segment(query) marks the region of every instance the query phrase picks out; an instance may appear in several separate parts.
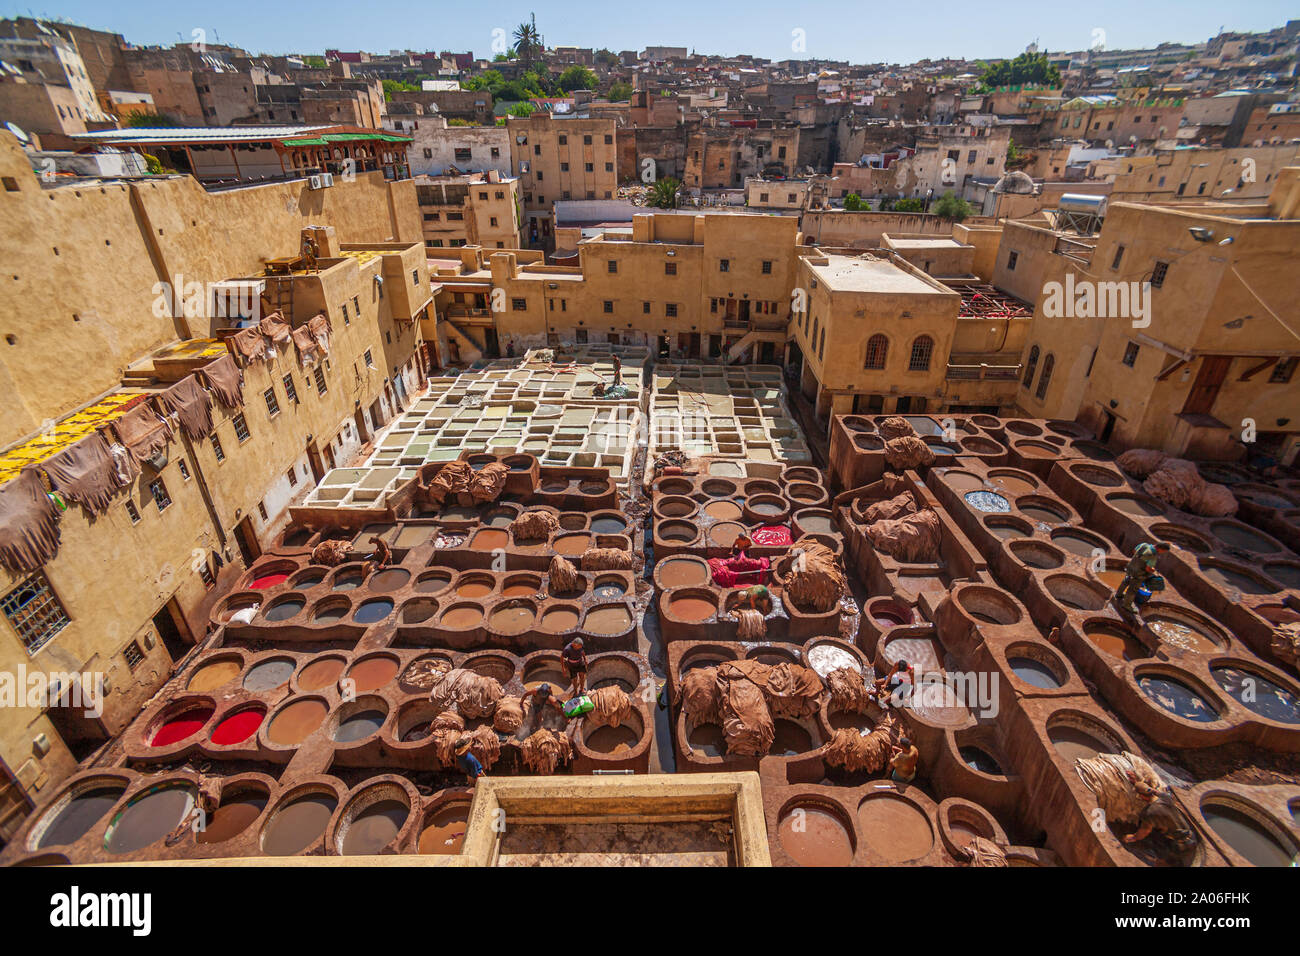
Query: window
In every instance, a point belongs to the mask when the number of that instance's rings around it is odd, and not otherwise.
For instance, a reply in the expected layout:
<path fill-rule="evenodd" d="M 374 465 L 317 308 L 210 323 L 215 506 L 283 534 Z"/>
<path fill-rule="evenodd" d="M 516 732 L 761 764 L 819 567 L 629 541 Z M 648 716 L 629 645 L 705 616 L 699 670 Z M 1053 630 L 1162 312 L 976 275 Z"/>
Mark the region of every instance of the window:
<path fill-rule="evenodd" d="M 769 202 L 769 193 L 760 193 L 759 200 L 761 204 L 765 204 Z"/>
<path fill-rule="evenodd" d="M 588 333 L 586 329 L 581 328 L 576 330 L 575 339 L 578 344 L 586 344 L 588 341 Z"/>
<path fill-rule="evenodd" d="M 488 191 L 480 191 L 479 196 L 480 200 L 484 201 L 488 200 Z"/>
<path fill-rule="evenodd" d="M 372 351 L 368 348 L 364 354 L 364 360 L 366 367 L 373 370 L 375 367 L 373 362 Z"/>
<path fill-rule="evenodd" d="M 269 417 L 273 418 L 280 413 L 280 409 L 276 395 L 272 386 L 264 392 L 264 397 L 268 410 Z"/>
<path fill-rule="evenodd" d="M 967 160 L 968 164 L 975 162 L 977 154 L 976 150 L 973 149 L 969 151 Z"/>
<path fill-rule="evenodd" d="M 294 382 L 291 374 L 284 374 L 283 381 L 288 401 L 297 404 L 299 401 Z"/>
<path fill-rule="evenodd" d="M 210 589 L 215 585 L 216 581 L 209 563 L 206 557 L 199 566 L 199 575 L 204 584 L 206 589 Z"/>
<path fill-rule="evenodd" d="M 350 325 L 350 321 L 349 317 L 348 306 L 346 302 L 341 304 L 341 310 L 345 325 Z"/>
<path fill-rule="evenodd" d="M 926 334 L 917 338 L 912 345 L 909 361 L 909 371 L 919 371 L 923 372 L 929 370 L 933 348 L 933 339 Z"/>
<path fill-rule="evenodd" d="M 584 163 L 584 172 L 590 173 L 594 171 L 594 163 Z"/>
<path fill-rule="evenodd" d="M 877 333 L 868 338 L 864 368 L 868 370 L 883 370 L 886 365 L 888 349 L 888 338 L 883 334 Z"/>
<path fill-rule="evenodd" d="M 1298 363 L 1300 363 L 1300 358 L 1293 356 L 1281 360 L 1275 365 L 1272 373 L 1269 379 L 1269 383 L 1289 383 L 1291 380 Z"/>
<path fill-rule="evenodd" d="M 259 516 L 263 522 L 270 519 L 266 508 L 264 502 L 259 501 L 257 508 L 258 508 Z"/>
<path fill-rule="evenodd" d="M 416 270 L 412 270 L 412 279 L 413 285 L 418 286 L 419 284 L 419 273 L 418 269 L 414 269 Z"/>
<path fill-rule="evenodd" d="M 540 144 L 534 144 L 534 156 L 541 156 L 541 151 Z"/>
<path fill-rule="evenodd" d="M 604 300 L 603 305 L 603 312 L 606 314 L 612 314 L 614 310 L 612 300 Z"/>
<path fill-rule="evenodd" d="M 163 479 L 160 477 L 150 482 L 150 490 L 153 498 L 160 512 L 164 511 L 171 504 L 171 500 L 167 492 Z"/>
<path fill-rule="evenodd" d="M 720 259 L 719 266 L 720 272 L 729 272 L 729 259 Z"/>
<path fill-rule="evenodd" d="M 490 154 L 492 158 L 499 158 L 500 155 L 500 151 L 498 147 L 491 147 Z"/>
<path fill-rule="evenodd" d="M 463 213 L 455 212 L 449 212 L 446 217 L 448 221 L 463 221 L 464 217 Z"/>
<path fill-rule="evenodd" d="M 761 270 L 762 274 L 768 275 L 772 274 L 772 261 L 768 260 L 763 260 Z"/>
<path fill-rule="evenodd" d="M 457 163 L 472 161 L 472 152 L 470 148 L 456 147 L 454 150 L 454 158 Z"/>
<path fill-rule="evenodd" d="M 609 274 L 616 274 L 618 270 L 617 260 L 608 260 L 607 265 L 607 270 Z"/>
<path fill-rule="evenodd" d="M 1139 346 L 1135 343 L 1129 341 L 1126 346 L 1122 361 L 1125 366 L 1134 367 L 1139 351 Z"/>
<path fill-rule="evenodd" d="M 298 482 L 298 476 L 295 468 L 291 468 L 287 470 L 286 475 L 288 481 L 291 488 L 296 486 Z"/>
<path fill-rule="evenodd" d="M 527 301 L 523 298 L 512 298 L 512 311 L 527 311 Z"/>
<path fill-rule="evenodd" d="M 133 501 L 126 501 L 125 507 L 132 524 L 136 524 L 141 520 L 141 516 Z"/>
<path fill-rule="evenodd" d="M 490 217 L 490 227 L 498 227 L 498 217 Z"/>
<path fill-rule="evenodd" d="M 1030 350 L 1022 383 L 1023 387 L 1027 388 L 1031 385 L 1036 369 L 1040 354 L 1040 350 L 1039 346 L 1033 345 Z"/>
<path fill-rule="evenodd" d="M 22 640 L 29 654 L 34 654 L 68 624 L 70 620 L 42 572 L 38 571 L 4 596 L 0 603 L 6 618 Z"/>
<path fill-rule="evenodd" d="M 1007 271 L 1014 271 L 1015 269 L 1018 258 L 1018 252 L 1012 250 L 1009 254 L 1007 262 Z"/>
<path fill-rule="evenodd" d="M 1038 400 L 1043 400 L 1047 393 L 1054 368 L 1055 359 L 1053 354 L 1049 353 L 1044 360 L 1043 369 L 1035 395 Z"/>
<path fill-rule="evenodd" d="M 494 196 L 496 200 L 504 200 L 504 192 L 499 190 L 495 192 Z"/>
<path fill-rule="evenodd" d="M 567 135 L 562 134 L 558 136 L 558 145 L 567 145 Z"/>
<path fill-rule="evenodd" d="M 1167 274 L 1168 262 L 1157 261 L 1153 268 L 1150 283 L 1153 288 L 1161 288 Z"/>
<path fill-rule="evenodd" d="M 651 303 L 648 301 L 643 301 L 643 314 L 650 314 L 651 310 Z"/>
<path fill-rule="evenodd" d="M 355 314 L 360 318 L 360 312 L 359 297 L 354 295 L 352 299 Z"/>
<path fill-rule="evenodd" d="M 605 145 L 613 145 L 613 135 L 604 135 L 604 141 Z"/>
<path fill-rule="evenodd" d="M 243 412 L 237 414 L 233 417 L 232 422 L 238 440 L 241 444 L 249 439 L 250 435 Z"/>
<path fill-rule="evenodd" d="M 676 317 L 678 314 L 678 306 L 674 303 L 667 303 L 665 306 L 665 317 Z"/>
<path fill-rule="evenodd" d="M 676 262 L 665 262 L 664 267 L 665 275 L 677 275 Z"/>
<path fill-rule="evenodd" d="M 1117 270 L 1120 265 L 1125 249 L 1124 245 L 1118 245 L 1113 259 L 1111 265 L 1111 270 Z"/>
<path fill-rule="evenodd" d="M 187 464 L 183 459 L 178 459 L 178 469 L 184 481 L 189 481 L 191 477 Z"/>
<path fill-rule="evenodd" d="M 314 371 L 315 384 L 319 395 L 324 395 L 327 390 L 326 382 L 322 368 L 318 365 Z"/>
<path fill-rule="evenodd" d="M 614 172 L 614 167 L 613 163 L 605 163 L 605 172 Z"/>
<path fill-rule="evenodd" d="M 592 135 L 584 135 L 584 145 L 592 145 Z"/>
<path fill-rule="evenodd" d="M 123 657 L 128 666 L 129 670 L 133 671 L 144 661 L 145 656 L 139 644 L 135 641 L 130 641 L 123 651 Z"/>

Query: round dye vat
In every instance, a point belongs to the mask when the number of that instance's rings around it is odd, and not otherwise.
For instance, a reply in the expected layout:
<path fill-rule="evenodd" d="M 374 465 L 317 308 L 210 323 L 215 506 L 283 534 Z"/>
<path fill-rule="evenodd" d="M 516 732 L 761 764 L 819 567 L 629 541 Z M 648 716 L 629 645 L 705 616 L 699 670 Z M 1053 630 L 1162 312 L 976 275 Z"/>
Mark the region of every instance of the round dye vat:
<path fill-rule="evenodd" d="M 1032 533 L 1032 528 L 1026 524 L 1023 526 L 1006 521 L 986 520 L 985 525 L 993 535 L 1002 540 L 1025 536 Z"/>
<path fill-rule="evenodd" d="M 981 489 L 985 483 L 980 477 L 970 472 L 950 470 L 944 474 L 943 480 L 956 491 L 960 493 Z"/>
<path fill-rule="evenodd" d="M 1012 543 L 1010 549 L 1015 557 L 1029 567 L 1040 569 L 1053 569 L 1059 567 L 1064 563 L 1062 558 L 1050 549 L 1037 542 L 1031 541 Z"/>
<path fill-rule="evenodd" d="M 1034 481 L 1012 474 L 998 473 L 989 475 L 988 483 L 1009 494 L 1019 495 L 1036 491 L 1037 485 Z"/>
<path fill-rule="evenodd" d="M 1163 642 L 1186 651 L 1197 653 L 1213 653 L 1219 649 L 1220 644 L 1191 623 L 1158 615 L 1153 615 L 1145 619 L 1146 627 Z"/>
<path fill-rule="evenodd" d="M 1118 495 L 1107 498 L 1108 503 L 1120 511 L 1130 515 L 1150 517 L 1160 516 L 1163 512 L 1159 506 L 1143 499 L 1127 496 Z"/>
<path fill-rule="evenodd" d="M 376 690 L 390 683 L 397 675 L 400 663 L 395 659 L 385 656 L 375 656 L 363 660 L 355 664 L 347 673 L 347 677 L 354 682 L 353 689 L 358 694 Z"/>
<path fill-rule="evenodd" d="M 196 793 L 190 785 L 162 785 L 150 789 L 133 799 L 114 819 L 105 832 L 104 846 L 107 851 L 114 854 L 130 853 L 147 847 L 166 836 L 184 820 L 195 804 Z"/>
<path fill-rule="evenodd" d="M 1049 667 L 1038 661 L 1027 657 L 1009 657 L 1008 662 L 1014 674 L 1021 680 L 1033 686 L 1043 689 L 1055 689 L 1062 686 L 1054 673 Z"/>
<path fill-rule="evenodd" d="M 464 604 L 451 607 L 442 615 L 439 622 L 441 626 L 459 630 L 467 629 L 475 627 L 482 623 L 484 616 L 483 609 L 475 605 Z"/>
<path fill-rule="evenodd" d="M 625 723 L 617 727 L 602 726 L 591 731 L 585 735 L 584 742 L 589 749 L 613 756 L 627 755 L 639 743 L 640 737 L 635 728 Z"/>
<path fill-rule="evenodd" d="M 40 836 L 36 849 L 52 846 L 72 844 L 83 836 L 117 803 L 125 789 L 119 784 L 88 789 L 73 797 L 57 814 Z"/>
<path fill-rule="evenodd" d="M 812 735 L 800 725 L 791 720 L 777 719 L 774 723 L 774 736 L 772 744 L 769 750 L 769 755 L 782 756 L 792 756 L 803 753 L 813 749 Z"/>
<path fill-rule="evenodd" d="M 349 572 L 349 573 L 337 576 L 332 585 L 332 590 L 337 591 L 343 591 L 355 589 L 360 586 L 362 579 L 360 572 Z"/>
<path fill-rule="evenodd" d="M 725 733 L 720 725 L 712 723 L 706 723 L 695 727 L 688 732 L 687 740 L 691 749 L 700 755 L 710 757 L 721 757 L 726 753 L 725 740 Z"/>
<path fill-rule="evenodd" d="M 987 491 L 972 491 L 967 493 L 963 497 L 972 507 L 981 512 L 988 513 L 998 513 L 1009 512 L 1010 507 L 1006 498 L 1001 495 Z"/>
<path fill-rule="evenodd" d="M 1110 570 L 1106 571 L 1095 572 L 1096 579 L 1112 591 L 1117 591 L 1125 576 L 1125 572 L 1118 570 Z"/>
<path fill-rule="evenodd" d="M 968 767 L 980 772 L 992 775 L 1002 775 L 1003 771 L 998 761 L 985 751 L 978 747 L 969 745 L 959 748 L 959 755 Z"/>
<path fill-rule="evenodd" d="M 264 661 L 253 666 L 244 678 L 243 685 L 244 689 L 257 693 L 269 691 L 282 686 L 288 682 L 296 666 L 293 660 L 280 658 Z"/>
<path fill-rule="evenodd" d="M 351 715 L 340 722 L 333 736 L 334 741 L 341 743 L 351 743 L 365 738 L 377 733 L 387 717 L 384 711 L 372 709 L 360 711 Z"/>
<path fill-rule="evenodd" d="M 736 520 L 741 517 L 742 509 L 735 501 L 723 499 L 710 502 L 703 507 L 704 514 L 716 520 Z"/>
<path fill-rule="evenodd" d="M 321 603 L 313 615 L 313 622 L 319 624 L 333 623 L 346 617 L 352 607 L 347 603 Z"/>
<path fill-rule="evenodd" d="M 874 602 L 869 607 L 868 612 L 873 622 L 882 628 L 911 624 L 912 618 L 911 611 L 904 605 L 898 604 L 892 601 L 887 600 Z"/>
<path fill-rule="evenodd" d="M 1102 487 L 1117 487 L 1123 484 L 1122 478 L 1108 470 L 1089 465 L 1077 465 L 1071 469 L 1073 474 L 1089 484 Z"/>
<path fill-rule="evenodd" d="M 746 529 L 741 524 L 733 522 L 719 522 L 711 527 L 708 532 L 709 539 L 712 544 L 723 547 L 730 548 L 736 540 Z"/>
<path fill-rule="evenodd" d="M 829 534 L 833 532 L 832 521 L 829 515 L 805 512 L 796 515 L 795 519 L 801 530 L 806 534 Z"/>
<path fill-rule="evenodd" d="M 907 637 L 890 640 L 887 644 L 884 653 L 885 659 L 891 663 L 905 659 L 915 670 L 917 674 L 933 673 L 943 671 L 943 650 L 933 637 Z"/>
<path fill-rule="evenodd" d="M 660 523 L 656 529 L 656 536 L 665 542 L 684 543 L 694 541 L 698 534 L 698 530 L 696 526 L 685 521 L 669 520 Z"/>
<path fill-rule="evenodd" d="M 812 805 L 794 807 L 782 817 L 779 826 L 779 838 L 783 849 L 799 866 L 840 867 L 849 865 L 853 857 L 853 848 L 848 830 L 835 814 Z"/>
<path fill-rule="evenodd" d="M 1051 539 L 1054 544 L 1072 554 L 1079 556 L 1091 556 L 1094 550 L 1102 547 L 1099 543 L 1089 538 L 1071 531 L 1059 531 L 1052 534 Z"/>
<path fill-rule="evenodd" d="M 1264 565 L 1263 571 L 1276 581 L 1280 582 L 1286 587 L 1300 589 L 1300 564 L 1286 563 L 1274 563 Z"/>
<path fill-rule="evenodd" d="M 556 553 L 562 555 L 579 555 L 590 549 L 593 545 L 594 539 L 591 534 L 565 534 L 554 539 L 553 548 Z"/>
<path fill-rule="evenodd" d="M 1212 530 L 1215 536 L 1221 541 L 1231 546 L 1258 553 L 1267 553 L 1276 550 L 1275 546 L 1267 539 L 1247 528 L 1226 522 L 1213 525 Z"/>
<path fill-rule="evenodd" d="M 848 668 L 860 673 L 862 668 L 858 659 L 847 649 L 828 642 L 821 642 L 813 645 L 807 652 L 807 656 L 810 668 L 824 679 L 833 671 L 843 668 Z"/>
<path fill-rule="evenodd" d="M 341 855 L 374 855 L 389 845 L 397 836 L 410 814 L 410 807 L 399 799 L 378 800 L 364 809 L 348 824 L 340 848 Z"/>
<path fill-rule="evenodd" d="M 353 615 L 353 619 L 356 623 L 365 624 L 372 624 L 384 620 L 393 611 L 394 601 L 387 599 L 372 599 L 362 603 Z"/>
<path fill-rule="evenodd" d="M 1289 690 L 1261 675 L 1241 668 L 1222 666 L 1213 668 L 1211 672 L 1220 687 L 1254 713 L 1271 720 L 1292 724 L 1300 724 L 1300 699 Z"/>
<path fill-rule="evenodd" d="M 859 832 L 870 847 L 889 862 L 898 863 L 916 859 L 928 853 L 933 845 L 933 832 L 928 816 L 906 800 L 887 795 L 866 799 L 859 807 L 857 816 Z"/>
<path fill-rule="evenodd" d="M 1203 564 L 1200 568 L 1202 574 L 1222 587 L 1235 589 L 1248 594 L 1263 594 L 1272 593 L 1272 588 L 1258 581 L 1251 576 L 1233 569 L 1216 565 Z"/>
<path fill-rule="evenodd" d="M 676 597 L 670 602 L 669 609 L 673 615 L 682 620 L 695 622 L 705 620 L 714 616 L 717 612 L 716 606 L 713 602 L 699 597 L 689 596 Z"/>
<path fill-rule="evenodd" d="M 268 794 L 258 791 L 246 791 L 229 798 L 223 797 L 222 803 L 206 822 L 205 828 L 196 834 L 196 842 L 200 844 L 217 844 L 233 838 L 242 833 L 260 817 L 268 801 Z"/>
<path fill-rule="evenodd" d="M 262 590 L 275 587 L 287 581 L 289 576 L 288 572 L 274 572 L 257 577 L 248 586 L 253 589 Z"/>
<path fill-rule="evenodd" d="M 306 691 L 317 690 L 333 684 L 341 674 L 345 665 L 344 659 L 337 657 L 327 657 L 312 661 L 305 665 L 299 673 L 297 682 L 300 689 Z"/>
<path fill-rule="evenodd" d="M 483 524 L 492 528 L 505 528 L 509 526 L 517 516 L 515 512 L 508 510 L 498 510 L 489 513 L 483 517 Z"/>
<path fill-rule="evenodd" d="M 783 514 L 786 509 L 784 504 L 764 498 L 753 498 L 748 503 L 748 507 L 752 512 L 761 516 L 771 517 Z"/>
<path fill-rule="evenodd" d="M 322 836 L 337 805 L 337 800 L 333 795 L 320 793 L 296 800 L 278 812 L 262 835 L 262 850 L 267 856 L 286 856 L 295 854 L 307 848 Z"/>
<path fill-rule="evenodd" d="M 259 707 L 252 707 L 237 712 L 223 719 L 216 727 L 211 736 L 212 743 L 219 745 L 231 745 L 240 743 L 253 736 L 260 727 L 266 716 L 265 711 Z"/>
<path fill-rule="evenodd" d="M 427 822 L 418 839 L 418 852 L 427 855 L 454 855 L 460 852 L 464 841 L 470 805 L 464 802 L 449 803 L 438 809 Z"/>
<path fill-rule="evenodd" d="M 447 588 L 450 582 L 450 576 L 442 573 L 425 574 L 417 580 L 414 588 L 416 592 L 429 594 L 441 592 Z"/>
<path fill-rule="evenodd" d="M 598 515 L 591 520 L 590 531 L 599 534 L 622 534 L 627 528 L 627 523 L 623 519 L 613 515 Z"/>
<path fill-rule="evenodd" d="M 510 536 L 508 532 L 502 529 L 494 528 L 484 528 L 474 535 L 470 544 L 471 550 L 488 551 L 508 548 L 510 542 Z"/>
<path fill-rule="evenodd" d="M 490 623 L 494 630 L 507 634 L 517 634 L 528 630 L 536 619 L 535 610 L 529 605 L 520 605 L 499 607 L 491 614 Z"/>
<path fill-rule="evenodd" d="M 387 568 L 372 575 L 368 581 L 368 585 L 371 590 L 378 593 L 386 593 L 395 591 L 406 585 L 410 577 L 410 572 L 402 568 Z"/>
<path fill-rule="evenodd" d="M 210 691 L 225 685 L 238 676 L 243 666 L 241 661 L 229 659 L 212 662 L 201 667 L 194 673 L 186 686 L 187 690 L 198 692 Z"/>
<path fill-rule="evenodd" d="M 575 609 L 563 607 L 549 609 L 543 615 L 539 624 L 542 630 L 552 633 L 562 633 L 567 632 L 577 627 L 579 619 L 579 612 Z"/>
<path fill-rule="evenodd" d="M 214 708 L 206 705 L 189 709 L 169 719 L 156 730 L 150 741 L 150 747 L 165 747 L 187 739 L 199 731 L 207 722 L 214 712 Z"/>
<path fill-rule="evenodd" d="M 476 579 L 462 582 L 456 589 L 456 596 L 467 599 L 478 599 L 486 596 L 492 592 L 493 584 L 486 581 Z"/>
<path fill-rule="evenodd" d="M 1102 739 L 1077 726 L 1066 724 L 1061 724 L 1048 729 L 1048 737 L 1058 752 L 1068 761 L 1072 762 L 1081 758 L 1092 758 L 1101 753 L 1114 753 L 1114 748 Z"/>
<path fill-rule="evenodd" d="M 535 595 L 540 589 L 540 581 L 536 579 L 521 579 L 505 583 L 502 588 L 502 596 L 507 598 L 516 597 L 527 597 Z"/>
<path fill-rule="evenodd" d="M 1019 506 L 1020 513 L 1033 520 L 1046 524 L 1060 524 L 1066 520 L 1065 516 L 1046 507 L 1031 504 Z"/>
<path fill-rule="evenodd" d="M 620 605 L 595 608 L 589 611 L 586 616 L 583 623 L 583 629 L 591 633 L 601 635 L 614 635 L 624 633 L 632 624 L 632 619 L 627 607 Z"/>
<path fill-rule="evenodd" d="M 606 601 L 618 600 L 626 594 L 627 588 L 622 582 L 615 579 L 601 580 L 593 589 L 592 593 L 596 599 Z"/>
<path fill-rule="evenodd" d="M 305 605 L 303 600 L 295 598 L 278 602 L 269 608 L 263 615 L 265 620 L 271 622 L 278 622 L 290 619 L 300 613 Z"/>
<path fill-rule="evenodd" d="M 301 743 L 317 729 L 324 720 L 328 710 L 324 701 L 317 699 L 305 699 L 292 703 L 277 713 L 267 730 L 267 737 L 273 743 L 283 746 L 295 746 Z"/>
<path fill-rule="evenodd" d="M 1226 804 L 1208 802 L 1201 805 L 1202 815 L 1213 830 L 1234 850 L 1255 866 L 1284 867 L 1291 865 L 1293 850 L 1284 846 L 1273 833 L 1254 817 L 1242 810 Z"/>
<path fill-rule="evenodd" d="M 683 558 L 671 558 L 659 564 L 658 573 L 661 584 L 665 589 L 685 586 L 702 585 L 708 583 L 710 575 L 708 566 L 702 562 Z"/>
<path fill-rule="evenodd" d="M 1142 659 L 1148 656 L 1146 648 L 1133 636 L 1121 627 L 1103 624 L 1085 626 L 1084 633 L 1089 642 L 1103 652 L 1113 657 L 1127 661 Z"/>

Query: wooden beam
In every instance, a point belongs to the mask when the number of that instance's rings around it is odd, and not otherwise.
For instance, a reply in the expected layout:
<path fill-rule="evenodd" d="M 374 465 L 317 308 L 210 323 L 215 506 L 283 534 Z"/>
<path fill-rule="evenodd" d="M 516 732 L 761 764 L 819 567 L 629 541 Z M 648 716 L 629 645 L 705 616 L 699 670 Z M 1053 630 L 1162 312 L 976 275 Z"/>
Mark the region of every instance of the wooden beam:
<path fill-rule="evenodd" d="M 1238 381 L 1248 381 L 1256 374 L 1276 364 L 1279 360 L 1278 355 L 1266 358 L 1258 364 L 1249 368 L 1239 377 Z"/>
<path fill-rule="evenodd" d="M 1183 360 L 1177 360 L 1158 375 L 1156 381 L 1164 381 L 1174 372 L 1181 367 L 1187 364 L 1187 362 Z"/>

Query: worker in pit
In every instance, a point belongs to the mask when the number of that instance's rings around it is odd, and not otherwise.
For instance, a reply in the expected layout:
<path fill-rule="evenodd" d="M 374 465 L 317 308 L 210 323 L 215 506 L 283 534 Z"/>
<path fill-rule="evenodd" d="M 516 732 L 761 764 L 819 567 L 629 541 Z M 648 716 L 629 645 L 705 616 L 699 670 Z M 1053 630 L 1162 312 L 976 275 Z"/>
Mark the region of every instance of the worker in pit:
<path fill-rule="evenodd" d="M 1158 830 L 1169 838 L 1181 852 L 1187 850 L 1196 845 L 1196 836 L 1168 788 L 1158 789 L 1151 787 L 1131 772 L 1127 772 L 1127 777 L 1133 788 L 1146 805 L 1139 815 L 1138 828 L 1135 832 L 1123 837 L 1124 843 L 1135 843 L 1145 839 L 1154 831 Z"/>
<path fill-rule="evenodd" d="M 901 706 L 906 698 L 911 695 L 915 687 L 915 670 L 905 659 L 899 659 L 885 676 L 876 681 L 874 695 L 881 707 L 888 709 L 889 706 Z"/>
<path fill-rule="evenodd" d="M 758 611 L 765 617 L 771 613 L 773 608 L 773 601 L 770 591 L 763 585 L 752 585 L 739 591 L 737 600 L 732 610 L 753 609 Z"/>
<path fill-rule="evenodd" d="M 375 546 L 364 567 L 364 573 L 367 577 L 372 572 L 385 568 L 390 562 L 392 556 L 390 547 L 380 536 L 372 535 L 369 539 L 369 543 Z"/>
<path fill-rule="evenodd" d="M 571 682 L 574 696 L 580 696 L 586 693 L 587 659 L 584 647 L 584 640 L 580 637 L 575 637 L 572 641 L 565 645 L 562 651 L 561 659 L 566 676 Z"/>
<path fill-rule="evenodd" d="M 455 748 L 457 766 L 466 774 L 468 787 L 474 787 L 478 778 L 487 774 L 480 761 L 471 752 L 471 742 L 468 737 L 460 739 Z"/>
<path fill-rule="evenodd" d="M 1138 609 L 1135 601 L 1140 597 L 1139 589 L 1145 588 L 1149 592 L 1164 589 L 1164 580 L 1155 570 L 1159 556 L 1168 553 L 1172 547 L 1168 541 L 1161 541 L 1154 544 L 1143 542 L 1138 544 L 1126 569 L 1124 578 L 1114 596 L 1114 601 L 1119 608 L 1131 614 L 1136 614 Z"/>
<path fill-rule="evenodd" d="M 527 722 L 534 731 L 541 726 L 547 706 L 553 707 L 562 717 L 564 716 L 563 703 L 552 691 L 550 683 L 542 683 L 530 690 L 525 690 L 521 697 L 521 705 L 524 709 Z M 531 707 L 527 705 L 530 698 L 533 698 Z"/>
<path fill-rule="evenodd" d="M 891 769 L 890 778 L 896 782 L 905 784 L 913 781 L 915 777 L 919 760 L 919 751 L 908 737 L 902 737 L 897 745 L 891 746 L 891 755 L 888 764 Z"/>
<path fill-rule="evenodd" d="M 612 355 L 613 375 L 612 386 L 617 386 L 621 384 L 621 360 L 618 355 Z"/>

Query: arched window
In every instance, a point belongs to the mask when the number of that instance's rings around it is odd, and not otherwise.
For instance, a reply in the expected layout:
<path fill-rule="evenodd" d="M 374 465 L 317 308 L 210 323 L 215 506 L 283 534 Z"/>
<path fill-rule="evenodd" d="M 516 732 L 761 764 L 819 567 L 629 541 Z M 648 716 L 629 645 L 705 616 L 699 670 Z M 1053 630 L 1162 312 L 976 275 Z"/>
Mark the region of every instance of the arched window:
<path fill-rule="evenodd" d="M 866 350 L 866 356 L 864 368 L 868 370 L 883 370 L 886 366 L 888 350 L 888 338 L 883 334 L 878 333 L 871 336 L 868 340 Z"/>
<path fill-rule="evenodd" d="M 1022 382 L 1023 387 L 1027 388 L 1031 385 L 1035 372 L 1040 353 L 1039 347 L 1035 344 L 1030 350 L 1026 366 L 1025 374 Z"/>
<path fill-rule="evenodd" d="M 1044 399 L 1048 390 L 1054 367 L 1054 355 L 1049 353 L 1044 360 L 1043 369 L 1036 392 L 1036 397 L 1039 401 Z"/>
<path fill-rule="evenodd" d="M 921 335 L 912 344 L 909 362 L 909 371 L 929 371 L 930 363 L 933 350 L 933 339 L 927 335 Z"/>

